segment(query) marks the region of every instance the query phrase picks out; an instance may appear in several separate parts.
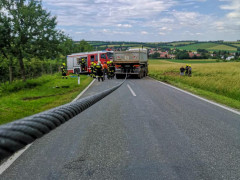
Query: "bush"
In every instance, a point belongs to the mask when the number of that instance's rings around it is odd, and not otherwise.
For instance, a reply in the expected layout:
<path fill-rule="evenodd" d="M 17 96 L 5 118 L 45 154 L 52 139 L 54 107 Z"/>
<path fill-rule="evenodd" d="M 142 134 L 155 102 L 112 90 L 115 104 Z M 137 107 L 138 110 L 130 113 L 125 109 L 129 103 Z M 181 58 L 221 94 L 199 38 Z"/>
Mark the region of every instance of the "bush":
<path fill-rule="evenodd" d="M 29 60 L 24 59 L 25 71 L 27 80 L 28 79 L 30 79 L 41 76 L 43 74 L 51 74 L 55 73 L 59 71 L 59 67 L 61 66 L 61 62 L 57 60 L 46 60 L 42 61 L 38 59 L 32 58 L 33 59 Z M 0 59 L 0 83 L 6 83 L 8 80 L 9 82 L 9 61 L 5 59 Z M 13 77 L 16 81 L 16 79 L 21 79 L 20 68 L 17 60 L 15 58 L 12 65 Z"/>

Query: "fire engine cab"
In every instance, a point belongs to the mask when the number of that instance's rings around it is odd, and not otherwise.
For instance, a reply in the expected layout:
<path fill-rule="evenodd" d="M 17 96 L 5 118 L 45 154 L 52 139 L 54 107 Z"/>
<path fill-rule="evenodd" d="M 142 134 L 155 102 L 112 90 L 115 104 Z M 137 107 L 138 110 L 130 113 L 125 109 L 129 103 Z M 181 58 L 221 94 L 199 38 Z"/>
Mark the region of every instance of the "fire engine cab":
<path fill-rule="evenodd" d="M 86 74 L 90 73 L 91 69 L 90 67 L 92 62 L 96 63 L 96 65 L 99 61 L 102 64 L 104 64 L 104 62 L 111 61 L 113 58 L 113 51 L 112 51 L 109 49 L 108 49 L 104 51 L 99 51 L 87 52 L 72 54 L 67 56 L 67 70 L 69 75 L 69 73 L 80 74 Z"/>

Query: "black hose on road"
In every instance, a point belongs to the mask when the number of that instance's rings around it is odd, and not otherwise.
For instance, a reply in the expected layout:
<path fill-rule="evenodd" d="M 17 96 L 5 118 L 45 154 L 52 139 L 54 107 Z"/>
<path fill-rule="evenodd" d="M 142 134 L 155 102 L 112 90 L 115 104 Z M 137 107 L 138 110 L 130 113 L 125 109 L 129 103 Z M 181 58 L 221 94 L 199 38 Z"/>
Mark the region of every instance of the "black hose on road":
<path fill-rule="evenodd" d="M 0 126 L 0 160 L 1 160 L 13 154 L 17 151 L 36 140 L 67 121 L 102 99 L 120 87 L 124 83 L 127 78 L 127 73 L 124 81 L 118 85 L 104 91 L 88 97 L 66 104 L 46 111 L 12 122 L 4 125 Z"/>

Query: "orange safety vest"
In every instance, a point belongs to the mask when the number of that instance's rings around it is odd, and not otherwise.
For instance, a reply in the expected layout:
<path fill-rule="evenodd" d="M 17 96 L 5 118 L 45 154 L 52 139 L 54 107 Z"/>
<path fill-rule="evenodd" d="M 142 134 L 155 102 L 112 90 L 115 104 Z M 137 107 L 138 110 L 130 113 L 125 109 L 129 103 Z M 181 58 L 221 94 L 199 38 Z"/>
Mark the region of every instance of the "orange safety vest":
<path fill-rule="evenodd" d="M 103 69 L 108 69 L 108 68 L 107 64 L 103 64 Z"/>

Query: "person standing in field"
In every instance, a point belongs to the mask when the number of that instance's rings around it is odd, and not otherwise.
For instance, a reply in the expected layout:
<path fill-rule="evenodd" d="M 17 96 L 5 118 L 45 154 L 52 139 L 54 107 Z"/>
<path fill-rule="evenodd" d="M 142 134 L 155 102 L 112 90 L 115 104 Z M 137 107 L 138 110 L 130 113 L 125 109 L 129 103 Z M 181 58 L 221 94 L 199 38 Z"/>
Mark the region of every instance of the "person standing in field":
<path fill-rule="evenodd" d="M 188 64 L 186 64 L 185 71 L 185 75 L 188 75 Z"/>
<path fill-rule="evenodd" d="M 188 75 L 190 78 L 192 74 L 192 70 L 191 65 L 189 65 L 188 70 Z"/>
<path fill-rule="evenodd" d="M 185 71 L 185 68 L 182 66 L 180 69 L 180 75 L 183 76 Z"/>

